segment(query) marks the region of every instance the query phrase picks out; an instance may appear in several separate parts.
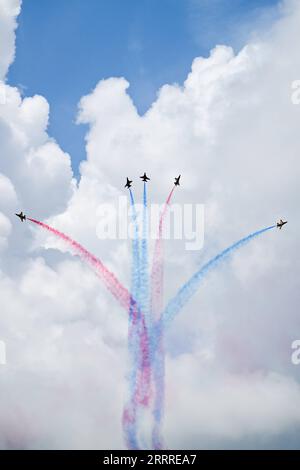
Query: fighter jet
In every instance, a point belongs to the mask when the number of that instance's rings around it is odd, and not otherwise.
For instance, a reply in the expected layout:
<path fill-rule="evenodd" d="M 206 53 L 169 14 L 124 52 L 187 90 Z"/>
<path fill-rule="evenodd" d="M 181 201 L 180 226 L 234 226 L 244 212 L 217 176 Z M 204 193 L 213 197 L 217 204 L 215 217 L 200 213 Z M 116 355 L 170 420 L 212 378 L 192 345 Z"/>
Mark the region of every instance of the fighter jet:
<path fill-rule="evenodd" d="M 283 226 L 283 225 L 287 224 L 287 221 L 283 221 L 281 218 L 280 220 L 277 224 L 277 227 L 281 230 Z"/>
<path fill-rule="evenodd" d="M 181 175 L 180 175 L 176 178 L 175 176 L 175 183 L 174 181 L 175 186 L 179 186 L 180 185 L 180 181 Z"/>
<path fill-rule="evenodd" d="M 132 183 L 132 181 L 128 179 L 128 176 L 127 179 L 126 183 L 124 187 L 129 189 L 131 187 Z"/>
<path fill-rule="evenodd" d="M 145 182 L 149 181 L 151 179 L 147 177 L 146 173 L 144 173 L 144 175 L 139 177 Z"/>
<path fill-rule="evenodd" d="M 24 212 L 22 212 L 18 213 L 20 214 L 14 214 L 18 217 L 19 217 L 22 222 L 25 220 L 26 220 L 26 215 L 22 213 Z"/>

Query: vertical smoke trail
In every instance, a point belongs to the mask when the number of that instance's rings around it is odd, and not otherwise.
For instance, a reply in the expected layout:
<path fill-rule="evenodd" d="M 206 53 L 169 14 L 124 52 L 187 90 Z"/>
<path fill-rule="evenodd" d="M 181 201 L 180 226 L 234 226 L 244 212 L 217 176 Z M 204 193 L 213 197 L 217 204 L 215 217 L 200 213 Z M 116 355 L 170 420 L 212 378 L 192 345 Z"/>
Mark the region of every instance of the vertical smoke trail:
<path fill-rule="evenodd" d="M 140 283 L 139 274 L 140 265 L 139 242 L 139 230 L 138 226 L 137 215 L 134 198 L 133 194 L 131 189 L 129 189 L 130 194 L 131 216 L 134 231 L 133 235 L 132 244 L 132 277 L 131 281 L 133 290 L 131 295 L 135 295 L 135 298 L 137 298 L 139 293 L 139 281 Z M 134 290 L 135 294 L 132 294 Z"/>
<path fill-rule="evenodd" d="M 128 329 L 128 341 L 129 355 L 131 363 L 131 371 L 129 377 L 129 399 L 124 408 L 122 420 L 123 430 L 126 443 L 128 449 L 133 450 L 139 449 L 137 435 L 137 399 L 136 401 L 137 376 L 136 355 L 137 331 L 139 319 L 139 311 L 136 305 L 131 305 L 129 315 L 130 315 Z"/>
<path fill-rule="evenodd" d="M 133 192 L 129 188 L 130 194 L 131 217 L 134 233 L 133 231 L 132 246 L 132 257 L 131 280 L 131 289 L 132 295 L 139 303 L 139 294 L 140 280 L 139 276 L 140 264 L 139 241 L 139 231 L 138 227 L 137 214 L 134 199 Z M 137 344 L 138 340 L 137 335 L 137 330 L 139 311 L 135 312 L 133 307 L 131 304 L 129 311 L 129 339 L 131 339 L 129 346 L 136 357 L 137 353 Z"/>
<path fill-rule="evenodd" d="M 147 183 L 144 181 L 143 202 L 142 227 L 141 251 L 140 260 L 140 305 L 143 312 L 145 316 L 146 322 L 146 327 L 150 326 L 151 322 L 149 316 L 149 273 L 148 250 L 148 216 L 147 193 Z"/>
<path fill-rule="evenodd" d="M 164 447 L 161 429 L 164 407 L 165 385 L 165 360 L 164 337 L 164 330 L 162 326 L 159 322 L 160 316 L 163 310 L 163 294 L 164 272 L 163 241 L 162 237 L 163 231 L 163 226 L 168 208 L 175 189 L 174 185 L 164 205 L 159 221 L 158 236 L 155 244 L 151 276 L 151 314 L 153 321 L 158 327 L 154 330 L 157 342 L 153 352 L 153 369 L 154 391 L 155 392 L 153 410 L 154 423 L 152 433 L 152 447 L 155 449 L 161 449 Z"/>
<path fill-rule="evenodd" d="M 30 221 L 46 230 L 64 241 L 73 251 L 76 254 L 91 267 L 102 280 L 108 289 L 121 305 L 121 306 L 127 310 L 131 304 L 136 304 L 136 301 L 125 287 L 120 282 L 113 273 L 108 270 L 99 259 L 92 254 L 77 242 L 73 240 L 68 236 L 44 223 L 31 218 L 26 219 Z"/>
<path fill-rule="evenodd" d="M 171 199 L 175 189 L 175 187 L 173 187 L 164 205 L 159 221 L 159 225 L 158 234 L 154 249 L 153 261 L 151 275 L 151 306 L 152 316 L 154 320 L 157 320 L 159 316 L 162 312 L 163 294 L 163 242 L 162 238 L 163 228 L 163 223 L 164 223 L 167 210 L 170 204 Z"/>
<path fill-rule="evenodd" d="M 139 280 L 139 304 L 143 313 L 143 317 L 140 324 L 140 369 L 139 374 L 140 378 L 139 383 L 139 403 L 145 407 L 149 406 L 151 397 L 151 368 L 150 347 L 149 338 L 151 334 L 151 320 L 149 316 L 149 286 L 148 235 L 148 213 L 147 190 L 147 185 L 144 181 L 143 200 L 142 227 L 142 238 L 140 242 Z"/>
<path fill-rule="evenodd" d="M 137 423 L 139 416 L 141 407 L 144 408 L 148 407 L 150 403 L 151 383 L 151 376 L 149 346 L 149 334 L 144 313 L 142 316 L 139 309 L 132 306 L 129 310 L 129 325 L 128 344 L 132 370 L 129 377 L 130 395 L 129 402 L 126 406 L 123 416 L 123 427 L 127 443 L 129 448 L 134 449 L 138 449 Z M 132 191 L 130 189 L 131 218 L 133 227 L 132 254 L 132 294 L 139 304 L 144 306 L 145 311 L 149 311 L 147 295 L 148 258 L 147 235 L 147 202 L 145 188 L 144 186 L 143 222 L 143 239 L 140 243 L 136 208 Z"/>
<path fill-rule="evenodd" d="M 143 318 L 141 318 L 139 335 L 140 341 L 140 362 L 138 390 L 139 403 L 144 407 L 149 407 L 151 396 L 151 368 L 150 345 L 149 339 L 151 334 L 151 320 L 149 316 L 149 286 L 148 235 L 148 213 L 147 190 L 147 185 L 144 181 L 143 200 L 142 229 L 142 238 L 140 244 L 140 252 L 139 273 L 140 277 L 139 282 L 139 304 L 143 313 Z"/>
<path fill-rule="evenodd" d="M 140 312 L 136 309 L 134 304 L 131 304 L 129 308 L 128 329 L 128 346 L 130 362 L 129 387 L 129 400 L 125 407 L 123 415 L 123 428 L 128 449 L 138 449 L 137 426 L 137 418 L 138 372 L 140 368 L 139 364 L 140 348 L 139 334 L 140 322 Z M 139 234 L 136 209 L 132 190 L 129 188 L 130 195 L 131 219 L 133 227 L 132 250 L 131 283 L 131 290 L 132 294 L 138 301 L 139 291 L 139 271 L 140 267 L 139 242 Z"/>
<path fill-rule="evenodd" d="M 140 409 L 146 409 L 150 403 L 150 391 L 151 377 L 149 359 L 149 338 L 144 316 L 141 314 L 136 304 L 133 308 L 132 317 L 132 323 L 129 332 L 128 343 L 135 345 L 130 347 L 130 351 L 132 362 L 132 372 L 130 378 L 130 394 L 129 401 L 123 413 L 123 426 L 127 447 L 134 450 L 139 448 L 137 430 L 138 421 L 140 413 Z"/>
<path fill-rule="evenodd" d="M 236 250 L 242 247 L 253 239 L 277 226 L 274 225 L 255 232 L 243 238 L 227 248 L 210 260 L 189 279 L 180 289 L 173 299 L 170 300 L 162 316 L 162 323 L 165 324 L 172 320 L 184 306 L 198 289 L 200 283 L 212 269 L 216 268 L 222 260 L 227 258 L 229 256 Z"/>
<path fill-rule="evenodd" d="M 139 273 L 140 277 L 139 292 L 139 302 L 143 315 L 140 325 L 141 325 L 140 336 L 140 363 L 139 363 L 137 397 L 139 403 L 141 407 L 141 419 L 146 418 L 146 416 L 143 411 L 150 406 L 151 400 L 151 362 L 150 349 L 151 323 L 149 304 L 149 282 L 148 239 L 148 214 L 147 191 L 147 183 L 144 181 L 143 196 L 142 229 L 142 237 L 140 243 L 140 260 Z"/>
<path fill-rule="evenodd" d="M 151 320 L 149 314 L 149 273 L 148 250 L 148 217 L 147 194 L 147 185 L 144 181 L 143 202 L 142 227 L 142 236 L 140 254 L 140 262 L 139 273 L 140 277 L 139 294 L 139 303 L 145 319 L 144 326 L 143 328 L 150 332 L 151 332 Z M 148 395 L 150 392 L 151 372 L 150 367 L 150 356 L 148 353 L 148 357 L 143 359 L 144 369 L 144 373 L 148 388 Z M 148 348 L 149 350 L 149 343 Z"/>

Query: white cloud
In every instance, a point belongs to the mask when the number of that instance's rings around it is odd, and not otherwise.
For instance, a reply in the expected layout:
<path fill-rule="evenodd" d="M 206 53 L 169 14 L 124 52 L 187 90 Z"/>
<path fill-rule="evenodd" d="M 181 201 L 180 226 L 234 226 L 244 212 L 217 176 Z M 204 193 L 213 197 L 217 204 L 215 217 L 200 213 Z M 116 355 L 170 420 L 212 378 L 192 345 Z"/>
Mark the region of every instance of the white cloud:
<path fill-rule="evenodd" d="M 197 354 L 193 356 L 184 356 L 172 363 L 168 363 L 168 369 L 171 376 L 169 383 L 169 398 L 167 402 L 166 423 L 166 431 L 171 448 L 205 448 L 217 445 L 225 447 L 234 445 L 238 447 L 250 440 L 256 441 L 260 448 L 262 440 L 266 448 L 270 446 L 274 437 L 283 436 L 285 432 L 296 429 L 299 425 L 300 388 L 298 383 L 293 379 L 271 373 L 265 374 L 258 371 L 250 375 L 218 373 L 218 377 L 212 377 L 208 370 L 200 366 L 201 360 Z M 196 370 L 201 378 L 201 387 L 198 382 L 194 375 Z M 181 429 L 179 434 L 177 430 L 179 422 Z M 182 385 L 177 387 L 179 380 Z"/>
<path fill-rule="evenodd" d="M 20 13 L 21 0 L 0 0 L 0 80 L 4 79 L 7 72 L 9 66 L 12 62 L 14 58 L 15 52 L 15 36 L 14 31 L 16 27 L 16 16 Z"/>
<path fill-rule="evenodd" d="M 150 200 L 163 202 L 176 174 L 182 173 L 182 186 L 175 196 L 177 202 L 206 203 L 206 230 L 204 251 L 198 254 L 184 252 L 181 243 L 170 243 L 167 248 L 166 299 L 170 296 L 203 261 L 233 241 L 284 216 L 290 220 L 286 230 L 271 233 L 243 250 L 204 283 L 198 295 L 174 322 L 168 335 L 166 438 L 171 446 L 186 447 L 259 445 L 262 437 L 270 446 L 274 440 L 274 428 L 284 444 L 284 436 L 300 426 L 299 405 L 300 396 L 296 367 L 290 364 L 290 345 L 297 335 L 299 294 L 298 221 L 299 150 L 298 133 L 300 108 L 291 104 L 291 81 L 298 78 L 300 60 L 296 47 L 300 22 L 300 9 L 297 3 L 287 2 L 286 13 L 263 40 L 251 43 L 236 56 L 229 47 L 217 46 L 208 58 L 196 58 L 184 85 L 164 85 L 147 113 L 141 118 L 127 92 L 128 82 L 121 77 L 100 81 L 94 91 L 81 99 L 78 120 L 91 126 L 87 137 L 87 160 L 81 164 L 81 178 L 77 188 L 72 177 L 70 158 L 47 133 L 49 106 L 44 97 L 36 96 L 23 99 L 17 89 L 5 85 L 7 101 L 0 108 L 0 251 L 1 263 L 0 286 L 1 305 L 0 336 L 7 344 L 7 365 L 0 370 L 0 383 L 3 398 L 0 403 L 0 448 L 74 448 L 79 447 L 118 448 L 122 447 L 121 415 L 125 390 L 127 317 L 98 283 L 96 276 L 67 253 L 50 248 L 59 246 L 14 218 L 14 211 L 22 209 L 39 218 L 46 218 L 100 256 L 120 277 L 124 283 L 129 284 L 129 244 L 116 241 L 99 241 L 96 235 L 98 204 L 115 201 L 122 192 L 125 176 L 133 176 L 136 197 L 142 196 L 138 176 L 145 170 L 151 174 Z M 15 17 L 18 3 L 0 1 L 8 10 L 0 18 L 7 36 L 0 46 L 0 73 L 4 76 L 13 57 Z"/>
<path fill-rule="evenodd" d="M 6 248 L 7 242 L 8 237 L 11 231 L 11 224 L 9 220 L 4 214 L 0 212 L 0 250 L 3 250 L 1 249 Z"/>

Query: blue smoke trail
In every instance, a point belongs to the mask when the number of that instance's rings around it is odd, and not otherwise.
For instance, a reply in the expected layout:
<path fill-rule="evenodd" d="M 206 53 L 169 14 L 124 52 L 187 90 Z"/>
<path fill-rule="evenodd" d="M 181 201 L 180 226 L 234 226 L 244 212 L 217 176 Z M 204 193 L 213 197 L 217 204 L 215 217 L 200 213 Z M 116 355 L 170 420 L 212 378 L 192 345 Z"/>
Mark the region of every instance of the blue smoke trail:
<path fill-rule="evenodd" d="M 216 268 L 222 260 L 227 258 L 229 256 L 236 250 L 248 243 L 253 239 L 277 226 L 273 225 L 271 226 L 257 231 L 238 241 L 224 250 L 209 261 L 190 278 L 180 289 L 173 299 L 170 300 L 162 315 L 162 322 L 167 323 L 173 319 L 191 298 L 197 290 L 200 283 L 212 269 Z M 161 326 L 157 324 L 158 331 Z"/>
<path fill-rule="evenodd" d="M 137 409 L 135 397 L 136 395 L 138 365 L 139 361 L 139 323 L 138 319 L 140 311 L 132 304 L 129 307 L 128 340 L 128 346 L 131 365 L 131 372 L 128 378 L 129 380 L 129 390 L 130 396 L 129 401 L 123 415 L 131 416 L 131 419 L 124 419 L 124 431 L 126 435 L 126 440 L 129 448 L 134 449 L 138 449 L 137 426 Z M 133 193 L 131 189 L 129 189 L 130 195 L 131 219 L 133 226 L 132 251 L 131 284 L 131 288 L 132 294 L 139 304 L 139 289 L 140 281 L 139 274 L 140 266 L 139 243 L 139 235 L 137 215 Z"/>
<path fill-rule="evenodd" d="M 148 216 L 147 193 L 147 184 L 148 183 L 144 182 L 143 201 L 143 210 L 142 233 L 141 247 L 140 260 L 140 300 L 140 306 L 145 316 L 146 326 L 148 330 L 150 326 L 149 309 L 150 298 L 149 297 L 149 269 L 148 236 Z"/>
<path fill-rule="evenodd" d="M 149 350 L 149 331 L 147 327 L 147 320 L 146 315 L 149 315 L 149 301 L 148 245 L 148 228 L 147 199 L 146 188 L 144 184 L 143 225 L 143 229 L 142 240 L 139 239 L 139 228 L 136 208 L 132 191 L 130 189 L 131 218 L 134 229 L 132 243 L 132 296 L 134 292 L 137 303 L 130 306 L 129 311 L 128 342 L 129 353 L 131 362 L 131 371 L 129 378 L 130 398 L 123 414 L 123 421 L 124 431 L 128 447 L 132 449 L 139 449 L 139 438 L 137 434 L 137 429 L 140 413 L 140 407 L 144 408 L 148 407 L 150 398 L 151 372 L 151 368 Z"/>
<path fill-rule="evenodd" d="M 140 266 L 139 243 L 139 231 L 138 226 L 137 215 L 134 198 L 133 194 L 131 189 L 129 189 L 130 194 L 131 214 L 131 218 L 133 225 L 134 230 L 132 242 L 132 277 L 131 281 L 132 285 L 132 296 L 134 291 L 135 298 L 139 304 L 139 287 L 140 281 L 139 274 Z"/>
<path fill-rule="evenodd" d="M 143 196 L 142 227 L 142 234 L 140 242 L 140 257 L 139 274 L 140 278 L 139 291 L 139 302 L 143 317 L 140 322 L 142 328 L 140 334 L 140 338 L 141 342 L 140 346 L 139 379 L 140 377 L 139 386 L 141 410 L 145 411 L 150 405 L 152 389 L 151 384 L 151 359 L 150 342 L 152 322 L 150 312 L 149 274 L 149 263 L 148 240 L 148 213 L 147 190 L 147 185 L 144 181 Z M 142 413 L 141 418 L 146 418 L 146 414 Z"/>

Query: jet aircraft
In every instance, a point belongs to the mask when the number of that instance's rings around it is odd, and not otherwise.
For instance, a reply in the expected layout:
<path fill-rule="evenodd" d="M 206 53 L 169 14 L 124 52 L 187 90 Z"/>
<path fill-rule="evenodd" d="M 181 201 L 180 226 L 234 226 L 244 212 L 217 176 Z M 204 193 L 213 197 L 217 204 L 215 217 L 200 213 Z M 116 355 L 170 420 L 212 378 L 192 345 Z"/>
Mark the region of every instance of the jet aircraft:
<path fill-rule="evenodd" d="M 277 227 L 281 230 L 284 225 L 287 224 L 287 221 L 283 221 L 281 218 L 280 220 L 277 224 Z"/>
<path fill-rule="evenodd" d="M 180 175 L 176 178 L 175 179 L 175 183 L 174 181 L 175 186 L 180 186 L 180 181 L 181 175 Z"/>
<path fill-rule="evenodd" d="M 144 173 L 144 175 L 139 177 L 145 182 L 149 181 L 151 179 L 147 177 L 146 173 Z"/>
<path fill-rule="evenodd" d="M 132 183 L 132 181 L 128 179 L 128 176 L 127 179 L 126 183 L 124 187 L 129 189 L 131 187 Z"/>
<path fill-rule="evenodd" d="M 18 213 L 20 214 L 14 214 L 18 217 L 19 217 L 22 222 L 25 220 L 26 220 L 26 215 L 22 213 L 24 212 L 22 212 Z"/>

